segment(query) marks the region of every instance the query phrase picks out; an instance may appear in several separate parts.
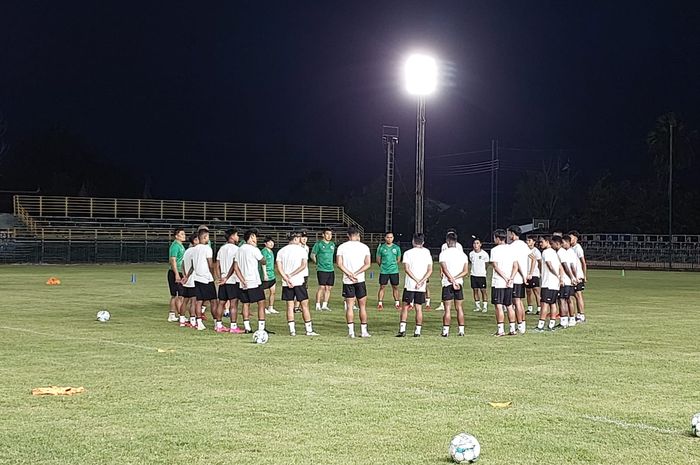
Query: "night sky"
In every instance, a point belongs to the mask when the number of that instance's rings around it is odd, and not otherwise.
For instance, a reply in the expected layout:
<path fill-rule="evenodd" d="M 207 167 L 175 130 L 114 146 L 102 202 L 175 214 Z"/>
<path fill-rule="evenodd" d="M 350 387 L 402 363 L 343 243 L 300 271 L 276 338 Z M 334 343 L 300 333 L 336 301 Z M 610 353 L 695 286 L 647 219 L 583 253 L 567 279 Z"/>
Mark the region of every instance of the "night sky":
<path fill-rule="evenodd" d="M 382 124 L 398 125 L 402 134 L 398 154 L 400 189 L 414 190 L 415 100 L 404 92 L 400 66 L 408 53 L 417 50 L 433 53 L 440 61 L 442 80 L 438 93 L 428 99 L 426 141 L 427 195 L 447 195 L 446 184 L 469 195 L 470 178 L 440 176 L 449 166 L 485 159 L 489 153 L 446 158 L 441 155 L 489 148 L 493 137 L 505 148 L 537 148 L 543 151 L 502 151 L 515 167 L 538 163 L 541 158 L 559 154 L 584 174 L 604 166 L 623 171 L 646 156 L 645 137 L 659 115 L 672 109 L 694 128 L 700 127 L 700 7 L 698 2 L 620 1 L 464 1 L 278 2 L 10 2 L 0 14 L 0 110 L 9 124 L 6 138 L 11 145 L 56 124 L 78 135 L 105 157 L 151 178 L 154 196 L 225 200 L 291 201 L 288 185 L 312 170 L 325 171 L 342 191 L 356 188 L 384 175 L 384 156 L 380 137 Z M 190 182 L 180 183 L 185 165 L 200 165 L 200 177 L 187 170 Z M 275 182 L 264 182 L 250 172 L 264 173 Z"/>

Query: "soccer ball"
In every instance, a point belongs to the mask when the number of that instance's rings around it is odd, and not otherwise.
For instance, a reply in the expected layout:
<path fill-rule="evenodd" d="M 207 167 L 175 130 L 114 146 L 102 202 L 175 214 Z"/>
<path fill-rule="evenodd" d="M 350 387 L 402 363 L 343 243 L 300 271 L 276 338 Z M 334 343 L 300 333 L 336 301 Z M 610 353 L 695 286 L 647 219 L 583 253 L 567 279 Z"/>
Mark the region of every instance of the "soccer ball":
<path fill-rule="evenodd" d="M 109 321 L 111 315 L 110 314 L 107 310 L 101 310 L 96 314 L 96 319 L 101 322 L 105 322 Z"/>
<path fill-rule="evenodd" d="M 473 436 L 466 433 L 460 433 L 453 438 L 449 447 L 449 452 L 451 457 L 455 463 L 472 463 L 476 461 L 480 454 L 480 445 L 477 439 Z"/>
<path fill-rule="evenodd" d="M 269 337 L 267 332 L 263 330 L 257 330 L 253 335 L 253 342 L 257 344 L 263 344 L 267 343 Z"/>
<path fill-rule="evenodd" d="M 697 413 L 692 417 L 691 422 L 691 431 L 693 436 L 700 437 L 700 413 Z"/>

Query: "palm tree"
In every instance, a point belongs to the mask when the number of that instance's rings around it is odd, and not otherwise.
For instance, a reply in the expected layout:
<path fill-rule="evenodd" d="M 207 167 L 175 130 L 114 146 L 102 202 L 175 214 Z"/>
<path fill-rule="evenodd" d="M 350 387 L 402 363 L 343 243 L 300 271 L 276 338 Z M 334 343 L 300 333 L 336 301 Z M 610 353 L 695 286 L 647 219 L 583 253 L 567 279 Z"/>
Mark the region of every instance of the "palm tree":
<path fill-rule="evenodd" d="M 695 158 L 695 154 L 693 144 L 698 138 L 698 134 L 697 130 L 693 131 L 688 130 L 686 123 L 673 112 L 667 112 L 657 118 L 655 126 L 648 134 L 646 139 L 650 155 L 652 155 L 657 174 L 662 179 L 668 176 L 671 139 L 672 134 L 673 167 L 674 171 L 688 168 L 693 162 Z"/>

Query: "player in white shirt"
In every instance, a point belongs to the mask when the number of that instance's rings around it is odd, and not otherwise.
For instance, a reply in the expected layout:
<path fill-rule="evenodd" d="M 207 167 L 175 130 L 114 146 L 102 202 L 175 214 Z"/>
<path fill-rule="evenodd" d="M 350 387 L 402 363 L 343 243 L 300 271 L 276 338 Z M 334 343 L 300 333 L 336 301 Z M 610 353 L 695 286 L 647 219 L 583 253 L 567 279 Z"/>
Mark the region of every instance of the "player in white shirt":
<path fill-rule="evenodd" d="M 234 266 L 234 271 L 238 278 L 240 285 L 240 289 L 239 298 L 243 305 L 244 333 L 252 333 L 249 319 L 250 317 L 250 303 L 257 303 L 258 309 L 258 330 L 262 331 L 266 331 L 265 310 L 265 298 L 259 266 L 265 266 L 266 262 L 260 250 L 257 246 L 257 229 L 250 229 L 245 231 L 243 238 L 245 243 L 239 247 Z"/>
<path fill-rule="evenodd" d="M 189 323 L 182 314 L 179 319 L 179 326 L 196 328 L 197 324 L 196 319 L 196 314 L 194 309 L 195 305 L 194 301 L 196 297 L 193 271 L 192 255 L 194 251 L 194 247 L 199 244 L 198 233 L 192 233 L 189 238 L 189 247 L 185 252 L 183 258 L 183 274 L 180 281 L 183 286 L 183 301 L 182 308 L 184 313 L 185 308 L 189 315 Z"/>
<path fill-rule="evenodd" d="M 299 244 L 306 253 L 307 261 L 307 265 L 305 269 L 302 273 L 304 279 L 303 286 L 308 290 L 308 275 L 309 277 L 308 261 L 310 250 L 307 244 L 308 236 L 306 230 L 300 230 L 300 239 Z M 294 312 L 297 313 L 302 312 L 298 301 L 295 298 L 294 303 Z"/>
<path fill-rule="evenodd" d="M 497 245 L 491 250 L 490 259 L 493 268 L 492 281 L 492 302 L 495 306 L 496 312 L 497 330 L 494 335 L 498 337 L 505 335 L 504 326 L 504 313 L 507 309 L 510 326 L 508 335 L 513 336 L 517 335 L 516 330 L 516 319 L 515 312 L 512 305 L 513 295 L 513 278 L 518 271 L 518 264 L 512 250 L 506 243 L 507 232 L 503 229 L 499 229 L 494 232 L 494 243 Z"/>
<path fill-rule="evenodd" d="M 542 256 L 540 251 L 537 247 L 539 238 L 535 235 L 528 235 L 526 242 L 531 252 L 529 267 L 530 271 L 528 275 L 525 285 L 527 296 L 527 314 L 539 314 L 541 309 L 540 304 L 540 297 L 542 261 Z M 537 306 L 536 313 L 534 309 L 535 304 Z"/>
<path fill-rule="evenodd" d="M 577 322 L 574 306 L 575 296 L 575 290 L 578 283 L 578 268 L 580 263 L 578 257 L 575 252 L 571 247 L 570 235 L 562 235 L 562 249 L 565 253 L 566 260 L 562 260 L 562 266 L 568 265 L 570 273 L 571 283 L 570 297 L 567 302 L 569 313 L 568 327 L 576 326 Z"/>
<path fill-rule="evenodd" d="M 488 302 L 486 277 L 487 277 L 486 267 L 490 260 L 489 255 L 486 251 L 482 250 L 482 244 L 479 238 L 475 238 L 472 245 L 473 249 L 469 254 L 470 266 L 471 270 L 470 277 L 470 284 L 472 289 L 475 306 L 474 311 L 486 313 Z"/>
<path fill-rule="evenodd" d="M 307 289 L 304 285 L 304 270 L 308 268 L 308 257 L 306 251 L 300 245 L 301 233 L 297 232 L 292 232 L 289 236 L 289 240 L 288 245 L 279 250 L 275 261 L 277 270 L 282 280 L 282 300 L 287 302 L 287 317 L 290 335 L 296 337 L 294 302 L 296 301 L 300 306 L 307 336 L 317 336 L 318 334 L 313 331 L 312 322 L 308 302 L 308 293 Z"/>
<path fill-rule="evenodd" d="M 433 270 L 433 261 L 429 250 L 423 247 L 425 239 L 423 233 L 415 233 L 412 240 L 413 248 L 407 251 L 403 254 L 402 261 L 404 265 L 405 277 L 404 289 L 402 299 L 402 304 L 400 312 L 400 320 L 399 331 L 395 337 L 405 337 L 408 311 L 410 304 L 414 304 L 416 326 L 413 336 L 420 337 L 421 333 L 423 318 L 422 307 L 426 302 L 426 288 L 427 282 Z"/>
<path fill-rule="evenodd" d="M 195 246 L 189 259 L 191 267 L 185 277 L 185 281 L 189 280 L 190 276 L 194 276 L 195 298 L 196 329 L 201 331 L 206 329 L 202 321 L 203 309 L 203 305 L 208 302 L 212 305 L 212 313 L 216 321 L 221 322 L 221 318 L 218 314 L 217 294 L 214 279 L 215 268 L 213 262 L 213 253 L 212 249 L 209 245 L 209 231 L 201 228 L 198 234 L 199 243 Z"/>
<path fill-rule="evenodd" d="M 345 299 L 346 317 L 348 328 L 348 337 L 355 338 L 353 305 L 357 299 L 359 308 L 361 328 L 361 336 L 366 338 L 371 336 L 367 328 L 367 313 L 366 309 L 367 295 L 365 280 L 365 271 L 371 267 L 371 255 L 369 247 L 360 241 L 360 231 L 355 227 L 349 227 L 347 233 L 349 240 L 337 247 L 336 259 L 338 267 L 343 274 L 343 288 L 342 295 Z"/>
<path fill-rule="evenodd" d="M 451 228 L 447 230 L 446 235 L 453 234 L 457 237 L 457 233 L 455 229 Z M 441 299 L 440 305 L 435 309 L 438 311 L 444 311 L 444 303 Z M 446 238 L 445 244 L 444 242 L 441 247 L 441 252 L 445 251 L 448 247 L 447 240 Z M 458 242 L 456 242 L 456 246 L 454 247 L 458 248 L 462 253 L 463 251 L 463 246 Z M 441 276 L 442 278 L 442 273 Z"/>
<path fill-rule="evenodd" d="M 520 239 L 522 232 L 520 227 L 516 225 L 511 225 L 507 230 L 510 249 L 511 248 L 517 263 L 517 271 L 513 278 L 513 302 L 517 323 L 518 331 L 522 334 L 526 332 L 525 309 L 522 300 L 525 296 L 525 285 L 528 275 L 533 271 L 530 269 L 531 259 L 534 259 L 534 254 L 525 242 Z M 534 261 L 532 265 L 534 268 Z"/>
<path fill-rule="evenodd" d="M 561 263 L 561 270 L 560 288 L 558 297 L 560 324 L 561 328 L 568 328 L 569 324 L 569 303 L 573 290 L 572 278 L 576 276 L 572 273 L 568 263 L 568 254 L 563 247 L 563 240 L 561 236 L 552 236 L 550 244 L 552 248 L 556 253 Z"/>
<path fill-rule="evenodd" d="M 571 246 L 575 253 L 579 261 L 579 265 L 577 269 L 577 273 L 578 283 L 575 288 L 575 293 L 577 309 L 576 319 L 582 323 L 586 321 L 585 308 L 585 304 L 583 294 L 587 280 L 587 265 L 582 247 L 578 241 L 580 235 L 578 231 L 573 230 L 568 233 L 571 239 Z"/>
<path fill-rule="evenodd" d="M 463 251 L 457 248 L 457 236 L 453 233 L 448 233 L 446 240 L 447 248 L 439 254 L 439 259 L 442 275 L 442 300 L 445 305 L 445 312 L 443 318 L 443 326 L 441 335 L 448 338 L 451 319 L 451 309 L 453 302 L 457 311 L 458 327 L 458 336 L 464 336 L 464 314 L 462 304 L 464 299 L 463 290 L 463 278 L 469 273 L 469 269 L 468 265 L 469 259 Z"/>
<path fill-rule="evenodd" d="M 537 328 L 536 327 L 535 332 L 543 332 L 545 328 L 545 322 L 547 317 L 549 317 L 549 329 L 554 331 L 556 323 L 556 313 L 557 298 L 560 287 L 562 270 L 560 261 L 557 254 L 550 246 L 552 239 L 547 235 L 541 237 L 539 241 L 543 263 L 541 281 L 541 306 Z"/>
<path fill-rule="evenodd" d="M 218 298 L 221 308 L 219 312 L 223 314 L 228 303 L 230 322 L 229 332 L 235 334 L 244 332 L 238 327 L 237 322 L 240 287 L 234 271 L 234 265 L 238 250 L 238 246 L 239 236 L 236 227 L 225 231 L 226 243 L 217 251 L 217 261 L 221 278 L 219 282 Z"/>

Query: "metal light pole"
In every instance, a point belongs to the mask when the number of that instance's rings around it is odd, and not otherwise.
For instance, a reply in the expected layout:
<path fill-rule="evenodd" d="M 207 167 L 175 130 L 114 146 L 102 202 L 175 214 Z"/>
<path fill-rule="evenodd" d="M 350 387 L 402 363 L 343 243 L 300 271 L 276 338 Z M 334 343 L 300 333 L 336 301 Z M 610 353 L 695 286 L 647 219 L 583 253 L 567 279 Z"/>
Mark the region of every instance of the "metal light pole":
<path fill-rule="evenodd" d="M 425 126 L 426 120 L 425 116 L 426 100 L 424 95 L 418 95 L 417 118 L 416 143 L 416 178 L 415 223 L 415 233 L 424 233 L 424 227 L 423 222 L 424 218 L 424 179 L 425 171 L 424 167 L 425 151 Z"/>
<path fill-rule="evenodd" d="M 382 135 L 382 139 L 385 146 L 387 158 L 386 183 L 385 219 L 385 232 L 389 232 L 393 230 L 393 204 L 395 152 L 395 146 L 399 141 L 399 128 L 394 126 L 383 126 Z"/>
<path fill-rule="evenodd" d="M 416 155 L 416 186 L 415 233 L 424 233 L 424 202 L 425 150 L 426 96 L 434 92 L 437 84 L 437 65 L 435 59 L 424 55 L 412 55 L 407 60 L 405 69 L 406 77 L 406 88 L 409 93 L 417 96 Z"/>

